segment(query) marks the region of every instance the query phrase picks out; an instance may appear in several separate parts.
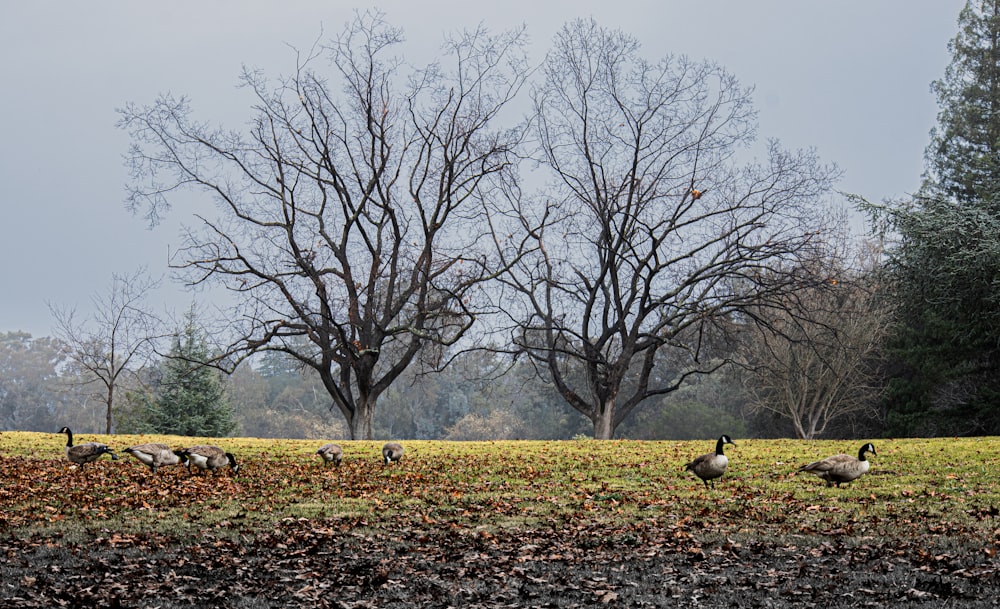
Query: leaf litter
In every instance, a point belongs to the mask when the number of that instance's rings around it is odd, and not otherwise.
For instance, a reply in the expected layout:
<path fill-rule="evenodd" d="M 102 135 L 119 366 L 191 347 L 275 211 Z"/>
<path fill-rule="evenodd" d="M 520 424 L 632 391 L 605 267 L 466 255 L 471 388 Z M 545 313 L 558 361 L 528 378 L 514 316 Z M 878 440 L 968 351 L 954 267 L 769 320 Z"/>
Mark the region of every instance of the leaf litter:
<path fill-rule="evenodd" d="M 77 472 L 62 461 L 0 455 L 0 607 L 83 607 L 358 607 L 830 607 L 904 605 L 990 607 L 1000 591 L 996 548 L 1000 540 L 996 491 L 988 467 L 919 479 L 883 479 L 840 492 L 782 477 L 735 473 L 710 492 L 677 475 L 673 463 L 655 464 L 637 444 L 624 443 L 617 476 L 603 459 L 582 460 L 573 455 L 522 460 L 463 455 L 424 450 L 422 457 L 388 468 L 358 460 L 335 471 L 321 470 L 305 458 L 248 458 L 240 475 L 190 476 L 180 467 L 150 476 L 147 470 L 108 462 Z"/>

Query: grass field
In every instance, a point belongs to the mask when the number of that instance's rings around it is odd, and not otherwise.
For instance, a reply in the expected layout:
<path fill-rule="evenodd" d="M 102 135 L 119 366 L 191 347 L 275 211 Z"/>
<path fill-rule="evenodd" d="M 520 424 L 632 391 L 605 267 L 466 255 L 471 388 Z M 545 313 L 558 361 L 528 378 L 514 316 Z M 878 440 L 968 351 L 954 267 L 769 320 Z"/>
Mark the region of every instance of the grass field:
<path fill-rule="evenodd" d="M 766 530 L 771 535 L 842 530 L 855 534 L 890 535 L 964 531 L 992 539 L 1000 492 L 996 474 L 1000 469 L 1000 438 L 878 440 L 870 474 L 842 488 L 828 488 L 815 476 L 794 473 L 801 464 L 838 452 L 856 454 L 860 441 L 736 440 L 737 446 L 727 448 L 731 466 L 713 490 L 682 469 L 686 461 L 713 448 L 713 442 L 566 441 L 562 442 L 406 442 L 406 455 L 399 464 L 384 466 L 380 460 L 380 442 L 342 442 L 345 454 L 342 467 L 324 467 L 314 453 L 321 442 L 238 438 L 212 439 L 162 436 L 79 436 L 77 443 L 96 439 L 119 450 L 134 444 L 157 440 L 178 448 L 208 441 L 236 454 L 242 468 L 235 477 L 227 467 L 215 475 L 190 476 L 182 466 L 161 469 L 156 475 L 126 454 L 117 462 L 106 458 L 81 470 L 63 456 L 64 435 L 4 432 L 0 436 L 4 486 L 0 493 L 0 526 L 4 531 L 94 527 L 127 533 L 133 530 L 199 531 L 206 526 L 243 529 L 250 523 L 265 523 L 286 518 L 334 517 L 361 518 L 372 524 L 387 519 L 445 522 L 484 529 L 533 526 L 553 520 L 580 521 L 611 519 L 620 523 L 653 517 L 707 527 L 721 534 Z"/>
<path fill-rule="evenodd" d="M 709 490 L 682 465 L 714 447 L 714 442 L 563 441 L 559 442 L 459 442 L 408 441 L 402 462 L 385 466 L 380 459 L 381 442 L 341 441 L 345 455 L 341 468 L 324 466 L 315 454 L 319 441 L 79 435 L 75 442 L 102 441 L 120 452 L 118 462 L 105 458 L 82 469 L 64 459 L 64 435 L 3 431 L 0 435 L 0 549 L 21 561 L 0 569 L 6 580 L 22 582 L 1 598 L 11 607 L 43 607 L 59 594 L 61 577 L 33 601 L 26 592 L 40 587 L 33 570 L 40 560 L 66 562 L 59 573 L 93 568 L 78 557 L 111 552 L 133 579 L 161 561 L 203 566 L 209 555 L 191 556 L 191 548 L 222 547 L 240 560 L 212 563 L 214 577 L 226 572 L 226 594 L 242 589 L 240 600 L 216 605 L 202 588 L 189 594 L 210 606 L 255 607 L 287 606 L 300 590 L 287 582 L 315 578 L 313 606 L 367 606 L 321 600 L 333 578 L 357 592 L 356 599 L 376 598 L 394 606 L 489 606 L 497 589 L 508 590 L 512 606 L 589 606 L 595 598 L 657 607 L 680 595 L 719 591 L 719 579 L 761 601 L 742 606 L 789 606 L 805 599 L 823 607 L 857 605 L 841 588 L 863 576 L 853 565 L 878 562 L 877 580 L 863 582 L 872 602 L 973 599 L 1000 590 L 997 574 L 1000 438 L 876 440 L 871 473 L 841 488 L 830 488 L 813 475 L 795 473 L 802 464 L 839 452 L 855 455 L 863 441 L 734 440 L 728 473 Z M 242 467 L 235 476 L 227 467 L 216 475 L 189 475 L 182 465 L 162 469 L 156 474 L 120 450 L 152 440 L 178 447 L 211 442 L 235 454 Z M 301 556 L 270 584 L 287 591 L 270 605 L 256 597 L 245 563 L 276 555 Z M 399 555 L 409 556 L 408 573 L 443 583 L 416 595 L 393 578 Z M 115 600 L 97 584 L 104 575 L 82 575 L 72 589 L 103 603 Z M 139 606 L 155 592 L 134 589 L 131 581 L 118 584 L 126 606 Z M 609 585 L 590 591 L 578 581 L 597 567 Z M 809 572 L 807 565 L 840 565 L 834 575 Z M 664 576 L 698 568 L 698 577 L 678 576 L 664 589 Z M 352 557 L 333 566 L 319 560 L 329 554 Z M 143 552 L 156 549 L 154 561 Z"/>

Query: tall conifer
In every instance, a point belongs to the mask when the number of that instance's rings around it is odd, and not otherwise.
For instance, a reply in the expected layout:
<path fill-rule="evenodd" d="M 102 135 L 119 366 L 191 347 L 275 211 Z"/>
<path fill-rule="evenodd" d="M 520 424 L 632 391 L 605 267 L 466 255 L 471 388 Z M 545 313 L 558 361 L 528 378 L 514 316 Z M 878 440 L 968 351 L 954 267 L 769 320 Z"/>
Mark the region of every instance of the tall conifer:
<path fill-rule="evenodd" d="M 931 85 L 941 107 L 925 153 L 926 169 L 921 190 L 913 200 L 883 207 L 880 211 L 901 241 L 889 254 L 900 315 L 892 345 L 898 361 L 888 390 L 889 432 L 894 435 L 959 435 L 1000 433 L 1000 212 L 1000 28 L 1000 0 L 969 0 L 958 17 L 959 32 L 948 46 L 953 57 L 942 78 Z"/>
<path fill-rule="evenodd" d="M 931 131 L 931 142 L 925 152 L 927 167 L 922 195 L 978 205 L 995 200 L 1000 184 L 1000 101 L 1000 0 L 970 0 L 958 16 L 959 33 L 949 44 L 952 60 L 943 78 L 931 84 L 939 104 L 938 125 Z"/>

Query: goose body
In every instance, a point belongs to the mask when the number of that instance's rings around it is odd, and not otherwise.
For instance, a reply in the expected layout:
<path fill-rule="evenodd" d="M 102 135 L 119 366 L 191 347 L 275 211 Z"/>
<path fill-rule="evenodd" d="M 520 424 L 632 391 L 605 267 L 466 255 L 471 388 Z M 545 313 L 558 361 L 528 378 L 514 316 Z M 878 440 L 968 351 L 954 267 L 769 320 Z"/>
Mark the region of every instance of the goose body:
<path fill-rule="evenodd" d="M 134 457 L 142 463 L 150 467 L 151 471 L 155 473 L 158 467 L 173 465 L 187 462 L 187 457 L 180 451 L 174 451 L 168 445 L 160 443 L 148 443 L 129 447 L 123 451 Z"/>
<path fill-rule="evenodd" d="M 322 458 L 325 464 L 333 463 L 339 467 L 343 457 L 343 449 L 337 444 L 333 443 L 323 444 L 317 451 L 316 454 Z"/>
<path fill-rule="evenodd" d="M 179 453 L 186 457 L 188 471 L 191 472 L 191 466 L 193 465 L 201 470 L 209 470 L 214 474 L 219 468 L 229 465 L 234 473 L 238 473 L 239 466 L 233 454 L 224 451 L 219 447 L 208 445 L 199 445 L 183 449 Z"/>
<path fill-rule="evenodd" d="M 75 445 L 73 443 L 73 432 L 67 427 L 62 427 L 58 433 L 65 433 L 67 436 L 67 443 L 65 447 L 65 452 L 68 460 L 73 463 L 80 465 L 82 469 L 85 464 L 95 461 L 104 454 L 110 454 L 113 460 L 117 460 L 118 458 L 114 451 L 104 444 L 96 442 L 91 442 Z"/>
<path fill-rule="evenodd" d="M 404 449 L 401 444 L 394 442 L 390 442 L 383 445 L 382 453 L 385 464 L 389 464 L 391 462 L 398 462 L 403 455 Z"/>
<path fill-rule="evenodd" d="M 846 483 L 858 479 L 869 471 L 870 463 L 866 458 L 866 453 L 877 455 L 873 444 L 867 443 L 859 449 L 857 458 L 844 454 L 839 454 L 817 461 L 808 464 L 800 468 L 798 472 L 808 472 L 816 475 L 827 482 L 827 487 L 835 484 L 839 487 L 841 483 Z"/>
<path fill-rule="evenodd" d="M 714 480 L 722 476 L 726 471 L 728 464 L 728 459 L 724 452 L 724 444 L 736 445 L 727 435 L 723 435 L 717 440 L 715 452 L 709 453 L 699 456 L 684 466 L 686 470 L 692 472 L 701 479 L 708 489 L 710 479 L 714 488 Z"/>

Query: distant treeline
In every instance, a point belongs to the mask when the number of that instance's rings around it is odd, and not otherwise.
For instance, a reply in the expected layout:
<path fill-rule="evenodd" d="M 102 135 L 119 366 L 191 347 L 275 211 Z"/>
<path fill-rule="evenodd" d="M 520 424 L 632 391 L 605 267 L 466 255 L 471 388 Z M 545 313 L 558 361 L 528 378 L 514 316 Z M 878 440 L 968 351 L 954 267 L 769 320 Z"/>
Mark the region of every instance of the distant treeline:
<path fill-rule="evenodd" d="M 460 356 L 452 366 L 440 372 L 408 375 L 389 391 L 376 414 L 374 426 L 376 437 L 395 438 L 466 440 L 511 439 L 568 439 L 591 434 L 591 422 L 570 407 L 524 363 L 509 364 L 496 354 L 476 353 Z M 0 333 L 0 419 L 4 430 L 54 432 L 64 425 L 85 433 L 103 432 L 104 404 L 92 385 L 69 364 L 64 343 L 49 337 L 34 338 L 23 332 Z M 343 417 L 331 407 L 330 399 L 316 377 L 287 356 L 272 352 L 241 366 L 231 375 L 217 373 L 225 390 L 225 399 L 236 423 L 232 435 L 283 438 L 347 438 Z M 721 429 L 734 437 L 779 437 L 796 435 L 786 419 L 767 412 L 751 412 L 745 393 L 735 373 L 723 371 L 712 376 L 698 378 L 670 396 L 643 405 L 618 428 L 617 437 L 637 439 L 702 439 L 715 437 Z M 146 387 L 131 386 L 116 408 L 116 433 L 142 433 L 138 410 L 143 407 L 142 396 L 156 392 L 161 361 L 153 364 L 142 376 Z M 880 427 L 874 417 L 865 417 L 829 431 L 831 436 L 877 435 Z"/>

